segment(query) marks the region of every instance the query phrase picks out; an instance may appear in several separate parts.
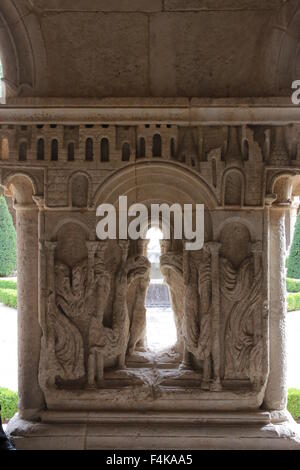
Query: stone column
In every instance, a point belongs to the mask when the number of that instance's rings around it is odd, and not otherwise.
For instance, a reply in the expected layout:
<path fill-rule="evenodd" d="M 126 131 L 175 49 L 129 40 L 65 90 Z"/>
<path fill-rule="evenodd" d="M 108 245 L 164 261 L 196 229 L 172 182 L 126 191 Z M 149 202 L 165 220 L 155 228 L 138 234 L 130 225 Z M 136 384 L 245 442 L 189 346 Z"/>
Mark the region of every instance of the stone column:
<path fill-rule="evenodd" d="M 35 204 L 16 204 L 17 245 L 18 273 L 18 371 L 19 393 L 19 413 L 21 418 L 28 419 L 33 419 L 37 416 L 40 409 L 44 408 L 44 398 L 38 382 L 38 376 L 41 342 L 41 335 L 42 333 L 38 317 L 38 254 L 39 250 L 38 239 L 38 210 Z"/>
<path fill-rule="evenodd" d="M 211 323 L 212 327 L 212 347 L 213 369 L 213 383 L 211 386 L 211 390 L 216 391 L 222 390 L 222 387 L 220 377 L 221 357 L 220 346 L 220 292 L 219 269 L 219 251 L 221 247 L 221 244 L 216 242 L 211 242 L 207 244 L 207 248 L 211 254 L 211 269 L 212 291 L 212 303 L 213 311 Z"/>
<path fill-rule="evenodd" d="M 285 408 L 287 403 L 287 371 L 286 332 L 286 286 L 285 263 L 286 246 L 285 233 L 285 212 L 289 205 L 287 204 L 281 204 L 270 207 L 270 222 L 269 226 L 270 230 L 269 272 L 270 286 L 270 316 L 269 320 L 270 362 L 270 370 L 265 395 L 264 405 L 267 410 L 281 410 Z"/>

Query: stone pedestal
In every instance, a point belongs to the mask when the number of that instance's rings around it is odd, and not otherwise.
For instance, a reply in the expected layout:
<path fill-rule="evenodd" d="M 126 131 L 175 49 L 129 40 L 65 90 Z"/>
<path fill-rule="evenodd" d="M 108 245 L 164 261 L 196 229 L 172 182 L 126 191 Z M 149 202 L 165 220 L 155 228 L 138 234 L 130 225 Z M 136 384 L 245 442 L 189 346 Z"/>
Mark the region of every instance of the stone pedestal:
<path fill-rule="evenodd" d="M 33 450 L 141 450 L 145 449 L 154 450 L 164 449 L 181 450 L 300 450 L 300 434 L 294 421 L 287 413 L 252 412 L 204 412 L 200 413 L 194 412 L 185 413 L 175 412 L 126 412 L 122 413 L 110 412 L 95 413 L 77 412 L 57 412 L 43 412 L 41 423 L 32 423 L 15 417 L 8 426 L 8 431 L 18 449 Z"/>

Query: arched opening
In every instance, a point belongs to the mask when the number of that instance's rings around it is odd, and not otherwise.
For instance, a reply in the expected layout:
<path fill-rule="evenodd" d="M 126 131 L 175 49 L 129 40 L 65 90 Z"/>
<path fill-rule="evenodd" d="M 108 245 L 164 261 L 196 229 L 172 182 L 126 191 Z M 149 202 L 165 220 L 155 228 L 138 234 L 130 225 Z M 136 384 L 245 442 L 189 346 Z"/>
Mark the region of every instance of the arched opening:
<path fill-rule="evenodd" d="M 128 162 L 129 160 L 130 162 L 130 156 L 131 152 L 129 143 L 125 142 L 122 147 L 122 161 Z"/>
<path fill-rule="evenodd" d="M 27 159 L 27 143 L 28 142 L 24 141 L 19 144 L 19 161 L 26 161 Z"/>
<path fill-rule="evenodd" d="M 81 208 L 87 207 L 88 205 L 89 193 L 89 183 L 88 179 L 85 175 L 81 174 L 77 174 L 72 178 L 71 183 L 71 199 L 72 207 Z"/>
<path fill-rule="evenodd" d="M 155 134 L 153 137 L 153 146 L 152 151 L 153 157 L 161 157 L 162 153 L 162 144 L 161 137 L 159 134 Z"/>
<path fill-rule="evenodd" d="M 107 138 L 103 138 L 101 141 L 100 152 L 100 158 L 101 162 L 109 162 L 109 142 Z"/>
<path fill-rule="evenodd" d="M 53 139 L 51 143 L 51 161 L 58 161 L 58 141 L 57 139 Z"/>
<path fill-rule="evenodd" d="M 144 158 L 146 155 L 146 146 L 145 139 L 144 137 L 140 137 L 138 143 L 138 148 L 137 157 L 140 158 Z"/>
<path fill-rule="evenodd" d="M 43 138 L 40 138 L 37 143 L 37 160 L 44 160 L 45 154 L 45 143 Z"/>
<path fill-rule="evenodd" d="M 224 187 L 224 205 L 229 206 L 242 206 L 244 198 L 244 189 L 243 176 L 239 171 L 231 170 L 225 175 L 224 182 L 225 182 Z"/>
<path fill-rule="evenodd" d="M 68 145 L 68 161 L 74 161 L 75 159 L 75 147 L 73 142 L 70 142 Z"/>
<path fill-rule="evenodd" d="M 87 138 L 86 140 L 85 149 L 85 160 L 88 161 L 93 161 L 93 140 L 91 138 Z"/>
<path fill-rule="evenodd" d="M 173 138 L 171 138 L 170 143 L 170 156 L 173 158 L 175 158 L 176 153 L 175 148 L 175 139 Z"/>
<path fill-rule="evenodd" d="M 150 277 L 150 284 L 147 292 L 146 301 L 146 329 L 147 346 L 150 351 L 158 352 L 165 349 L 170 348 L 177 342 L 177 332 L 170 300 L 169 290 L 160 269 L 161 241 L 163 237 L 161 230 L 155 227 L 151 227 L 148 231 L 146 236 L 149 241 L 147 249 L 147 257 L 151 264 Z"/>
<path fill-rule="evenodd" d="M 8 160 L 9 158 L 9 142 L 7 138 L 3 138 L 1 144 L 1 155 L 0 159 L 3 160 Z"/>

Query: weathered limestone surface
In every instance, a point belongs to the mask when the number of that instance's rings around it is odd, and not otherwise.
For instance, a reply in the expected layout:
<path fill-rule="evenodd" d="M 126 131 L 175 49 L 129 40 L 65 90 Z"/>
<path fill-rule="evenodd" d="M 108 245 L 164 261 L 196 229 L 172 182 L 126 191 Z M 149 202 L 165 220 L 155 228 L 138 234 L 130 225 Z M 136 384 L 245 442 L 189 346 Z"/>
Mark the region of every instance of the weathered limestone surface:
<path fill-rule="evenodd" d="M 126 0 L 94 1 L 49 0 L 18 1 L 2 0 L 0 9 L 3 15 L 0 38 L 7 96 L 82 97 L 136 96 L 237 97 L 290 96 L 292 81 L 299 77 L 299 4 L 297 0 L 222 0 Z"/>
<path fill-rule="evenodd" d="M 0 37 L 6 104 L 0 104 L 0 186 L 12 198 L 17 212 L 19 289 L 19 415 L 12 420 L 8 429 L 18 448 L 214 448 L 223 449 L 300 448 L 300 438 L 294 422 L 286 411 L 285 282 L 286 217 L 295 196 L 300 194 L 300 111 L 290 101 L 292 79 L 299 78 L 299 1 L 171 0 L 109 2 L 0 0 Z M 176 240 L 171 220 L 171 239 L 162 239 L 161 272 L 169 288 L 178 339 L 171 349 L 154 354 L 147 348 L 145 299 L 150 280 L 150 264 L 146 256 L 147 241 L 115 239 L 104 242 L 96 238 L 97 208 L 102 202 L 117 205 L 119 196 L 128 195 L 128 205 L 139 203 L 200 204 L 205 204 L 204 249 L 189 253 L 184 239 Z M 150 218 L 142 229 L 148 231 Z"/>

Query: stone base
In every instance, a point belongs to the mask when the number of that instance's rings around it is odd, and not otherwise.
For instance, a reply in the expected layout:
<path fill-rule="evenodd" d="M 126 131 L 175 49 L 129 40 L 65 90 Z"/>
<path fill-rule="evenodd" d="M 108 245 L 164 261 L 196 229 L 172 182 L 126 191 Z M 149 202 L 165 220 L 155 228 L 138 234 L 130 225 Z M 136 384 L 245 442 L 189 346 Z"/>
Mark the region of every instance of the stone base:
<path fill-rule="evenodd" d="M 22 420 L 16 415 L 9 423 L 7 431 L 18 449 L 31 450 L 93 450 L 97 449 L 114 450 L 150 450 L 155 449 L 194 450 L 300 450 L 300 428 L 288 413 L 275 413 L 263 412 L 245 413 L 235 412 L 205 413 L 147 412 L 143 413 L 127 412 L 120 413 L 106 412 L 51 412 L 43 412 L 40 423 Z"/>

